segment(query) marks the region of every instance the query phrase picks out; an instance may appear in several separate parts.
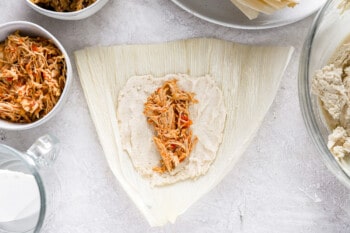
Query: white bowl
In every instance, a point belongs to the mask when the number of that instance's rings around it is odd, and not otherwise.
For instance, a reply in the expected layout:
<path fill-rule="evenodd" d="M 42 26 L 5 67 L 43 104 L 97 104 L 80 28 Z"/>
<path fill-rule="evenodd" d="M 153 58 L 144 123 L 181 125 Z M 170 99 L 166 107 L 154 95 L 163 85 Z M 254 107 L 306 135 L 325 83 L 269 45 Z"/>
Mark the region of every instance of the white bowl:
<path fill-rule="evenodd" d="M 78 20 L 86 18 L 94 14 L 102 8 L 108 1 L 109 0 L 98 0 L 89 6 L 81 10 L 72 12 L 58 12 L 50 10 L 45 9 L 35 4 L 29 0 L 26 0 L 27 4 L 32 8 L 38 12 L 44 15 L 54 18 L 64 20 Z"/>
<path fill-rule="evenodd" d="M 15 21 L 0 25 L 0 42 L 4 41 L 10 34 L 18 30 L 24 35 L 33 36 L 38 36 L 46 38 L 51 40 L 59 49 L 62 53 L 64 55 L 67 69 L 66 79 L 65 86 L 61 95 L 58 101 L 52 110 L 47 114 L 40 119 L 34 122 L 30 123 L 15 123 L 7 121 L 0 119 L 0 129 L 13 130 L 22 130 L 32 128 L 40 125 L 46 122 L 54 116 L 60 109 L 67 98 L 69 89 L 72 83 L 72 77 L 73 79 L 71 62 L 67 53 L 59 41 L 50 33 L 46 30 L 40 26 L 29 22 L 23 21 Z"/>

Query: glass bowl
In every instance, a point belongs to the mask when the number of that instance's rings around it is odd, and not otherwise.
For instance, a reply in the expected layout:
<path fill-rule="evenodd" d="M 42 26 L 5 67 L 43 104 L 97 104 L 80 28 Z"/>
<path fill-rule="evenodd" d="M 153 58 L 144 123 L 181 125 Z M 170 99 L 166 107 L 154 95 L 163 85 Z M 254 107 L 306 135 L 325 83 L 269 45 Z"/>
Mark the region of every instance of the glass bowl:
<path fill-rule="evenodd" d="M 304 45 L 302 52 L 299 69 L 299 78 L 298 83 L 299 99 L 303 118 L 309 134 L 311 137 L 327 167 L 334 173 L 336 177 L 350 188 L 350 162 L 344 161 L 341 163 L 332 155 L 327 146 L 328 136 L 331 132 L 326 122 L 321 108 L 319 102 L 318 97 L 311 93 L 311 82 L 315 71 L 326 65 L 339 46 L 343 43 L 346 38 L 350 36 L 350 27 L 345 25 L 350 25 L 350 9 L 342 13 L 338 6 L 344 0 L 329 0 L 319 12 L 314 21 Z"/>

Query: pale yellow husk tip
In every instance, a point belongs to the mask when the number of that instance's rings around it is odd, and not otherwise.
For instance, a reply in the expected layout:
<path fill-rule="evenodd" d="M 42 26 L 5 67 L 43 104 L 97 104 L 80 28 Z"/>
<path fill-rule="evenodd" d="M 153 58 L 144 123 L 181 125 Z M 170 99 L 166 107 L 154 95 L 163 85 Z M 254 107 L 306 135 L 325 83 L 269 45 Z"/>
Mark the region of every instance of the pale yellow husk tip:
<path fill-rule="evenodd" d="M 247 16 L 250 20 L 257 18 L 260 13 L 268 14 L 268 15 L 272 14 L 277 11 L 283 9 L 287 7 L 294 7 L 298 4 L 298 0 L 231 0 L 232 3 Z"/>
<path fill-rule="evenodd" d="M 341 11 L 341 13 L 343 13 L 350 8 L 350 0 L 343 0 L 339 5 L 338 7 Z"/>

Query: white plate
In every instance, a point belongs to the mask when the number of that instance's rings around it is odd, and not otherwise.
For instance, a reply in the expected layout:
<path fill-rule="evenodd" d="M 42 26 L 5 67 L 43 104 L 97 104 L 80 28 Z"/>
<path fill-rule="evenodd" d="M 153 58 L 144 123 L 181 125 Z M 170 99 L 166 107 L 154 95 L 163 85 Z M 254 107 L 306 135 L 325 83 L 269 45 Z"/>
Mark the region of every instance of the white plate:
<path fill-rule="evenodd" d="M 300 0 L 300 3 L 295 7 L 281 10 L 271 15 L 260 14 L 258 18 L 250 21 L 241 11 L 232 4 L 230 0 L 171 0 L 185 10 L 198 17 L 213 23 L 233 28 L 248 29 L 263 29 L 276 27 L 286 25 L 300 20 L 310 15 L 318 10 L 327 0 Z"/>

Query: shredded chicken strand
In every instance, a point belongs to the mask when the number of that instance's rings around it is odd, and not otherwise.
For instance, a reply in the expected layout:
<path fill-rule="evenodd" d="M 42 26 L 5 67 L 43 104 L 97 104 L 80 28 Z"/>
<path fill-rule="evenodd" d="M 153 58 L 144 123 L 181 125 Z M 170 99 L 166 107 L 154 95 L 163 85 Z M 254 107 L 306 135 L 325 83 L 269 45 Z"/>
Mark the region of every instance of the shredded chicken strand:
<path fill-rule="evenodd" d="M 9 121 L 17 123 L 29 123 L 38 120 L 51 111 L 59 99 L 65 85 L 66 75 L 66 65 L 64 57 L 61 52 L 50 40 L 40 37 L 35 37 L 21 36 L 18 31 L 6 37 L 8 38 L 0 44 L 0 118 Z"/>
<path fill-rule="evenodd" d="M 97 0 L 31 0 L 33 3 L 38 5 L 46 9 L 55 11 L 60 12 L 71 12 L 80 10 L 87 7 L 95 2 Z"/>
<path fill-rule="evenodd" d="M 194 93 L 185 92 L 179 89 L 176 78 L 171 80 L 167 81 L 164 84 L 148 97 L 147 101 L 144 106 L 144 113 L 147 118 L 148 123 L 154 127 L 155 133 L 153 139 L 157 149 L 161 157 L 161 165 L 153 168 L 154 172 L 162 173 L 171 171 L 188 157 L 198 140 L 197 136 L 193 136 L 190 127 L 192 123 L 189 112 L 189 106 L 194 103 L 199 103 L 194 97 Z"/>

